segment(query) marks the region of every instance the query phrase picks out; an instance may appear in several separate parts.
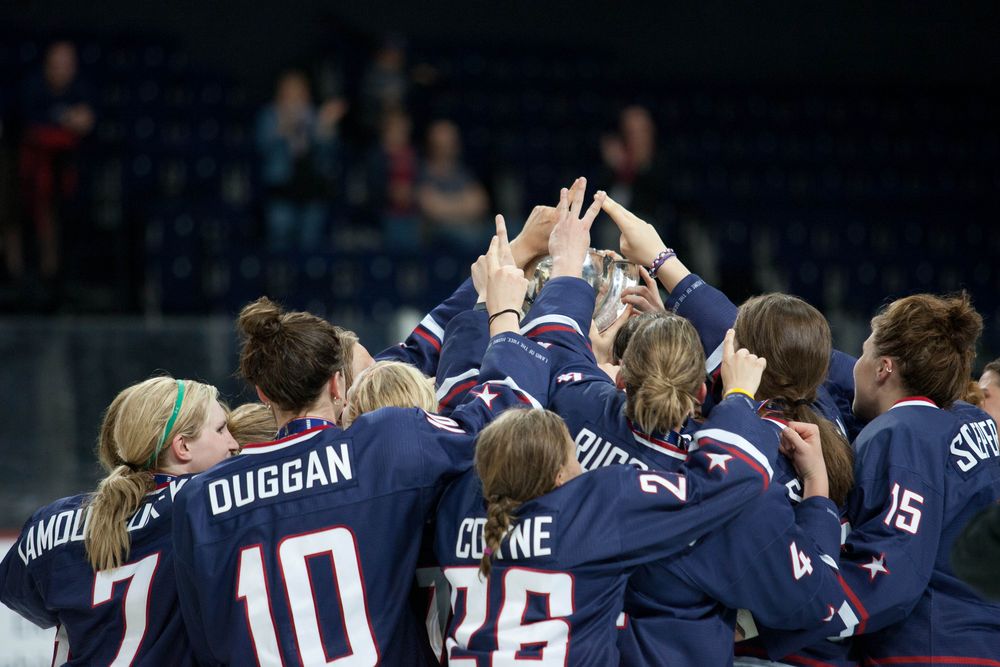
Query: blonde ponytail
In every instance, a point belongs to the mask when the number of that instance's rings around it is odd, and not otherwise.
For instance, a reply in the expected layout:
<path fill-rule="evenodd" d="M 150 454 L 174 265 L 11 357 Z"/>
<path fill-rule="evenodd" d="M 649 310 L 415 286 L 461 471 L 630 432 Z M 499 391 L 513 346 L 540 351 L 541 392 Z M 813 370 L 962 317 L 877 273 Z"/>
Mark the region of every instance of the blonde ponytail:
<path fill-rule="evenodd" d="M 705 356 L 695 328 L 689 321 L 674 314 L 652 319 L 635 331 L 626 348 L 621 360 L 621 372 L 627 396 L 626 416 L 647 433 L 670 431 L 679 427 L 697 406 L 695 395 L 705 378 Z"/>
<path fill-rule="evenodd" d="M 101 482 L 89 502 L 87 525 L 84 544 L 89 562 L 97 571 L 119 567 L 127 561 L 130 548 L 127 523 L 141 505 L 146 494 L 154 489 L 153 472 L 159 467 L 169 450 L 169 444 L 177 435 L 196 439 L 207 419 L 211 404 L 219 400 L 216 387 L 189 380 L 177 380 L 167 377 L 156 377 L 131 386 L 120 392 L 107 411 L 101 428 L 98 448 L 103 465 L 117 464 Z"/>
<path fill-rule="evenodd" d="M 127 530 L 127 522 L 138 509 L 145 495 L 154 488 L 152 472 L 143 470 L 135 471 L 124 465 L 114 469 L 99 485 L 90 502 L 85 544 L 88 559 L 95 571 L 117 568 L 127 561 L 130 550 L 130 541 Z"/>

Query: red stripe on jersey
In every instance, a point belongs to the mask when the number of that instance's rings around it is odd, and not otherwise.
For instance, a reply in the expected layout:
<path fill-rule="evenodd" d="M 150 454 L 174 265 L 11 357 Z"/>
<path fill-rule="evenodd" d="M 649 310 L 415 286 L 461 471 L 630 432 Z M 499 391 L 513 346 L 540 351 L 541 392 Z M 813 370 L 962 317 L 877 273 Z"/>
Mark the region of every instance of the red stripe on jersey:
<path fill-rule="evenodd" d="M 762 476 L 764 480 L 764 491 L 769 487 L 770 479 L 766 471 L 758 462 L 738 448 L 729 446 L 725 444 L 710 438 L 705 438 L 706 441 L 723 449 L 732 455 L 742 460 L 748 464 Z"/>
<path fill-rule="evenodd" d="M 328 425 L 322 425 L 293 434 L 277 440 L 259 443 L 254 443 L 248 444 L 243 447 L 244 450 L 264 447 L 268 447 L 286 442 L 300 437 L 304 435 L 328 428 L 332 428 Z"/>
<path fill-rule="evenodd" d="M 782 658 L 780 662 L 801 667 L 836 667 L 836 665 L 806 657 L 793 654 Z M 735 655 L 747 655 L 769 659 L 767 653 L 761 648 L 753 646 L 741 646 L 741 644 L 736 644 Z"/>
<path fill-rule="evenodd" d="M 532 330 L 526 335 L 530 338 L 540 334 L 552 331 L 562 331 L 576 334 L 577 332 L 575 328 L 563 325 L 551 324 L 553 325 L 546 325 L 540 326 Z"/>
<path fill-rule="evenodd" d="M 687 455 L 688 452 L 667 441 L 646 434 L 629 425 L 630 429 L 634 435 L 651 442 L 662 448 L 682 454 Z"/>
<path fill-rule="evenodd" d="M 973 665 L 989 667 L 1000 667 L 1000 661 L 986 658 L 979 658 L 952 656 L 893 656 L 895 657 L 872 658 L 865 658 L 864 665 L 897 665 L 901 664 L 914 665 L 941 665 L 946 664 Z"/>
<path fill-rule="evenodd" d="M 432 334 L 422 329 L 418 325 L 418 327 L 414 329 L 413 333 L 423 338 L 429 342 L 436 350 L 440 352 L 441 348 L 441 342 L 436 339 Z"/>
<path fill-rule="evenodd" d="M 439 402 L 439 410 L 443 409 L 454 397 L 460 393 L 477 385 L 478 381 L 474 379 L 457 385 Z"/>
<path fill-rule="evenodd" d="M 861 618 L 854 634 L 863 634 L 869 617 L 869 614 L 863 605 L 860 600 L 840 574 L 837 575 L 838 580 L 851 602 L 860 614 Z"/>

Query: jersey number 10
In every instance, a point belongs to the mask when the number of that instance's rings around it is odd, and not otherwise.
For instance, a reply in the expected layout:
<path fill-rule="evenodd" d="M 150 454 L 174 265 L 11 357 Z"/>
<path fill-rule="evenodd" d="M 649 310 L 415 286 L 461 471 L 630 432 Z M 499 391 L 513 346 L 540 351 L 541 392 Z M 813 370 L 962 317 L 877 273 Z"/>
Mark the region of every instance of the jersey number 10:
<path fill-rule="evenodd" d="M 358 667 L 378 664 L 379 654 L 370 619 L 355 536 L 348 527 L 340 526 L 315 532 L 286 537 L 278 544 L 277 555 L 301 663 L 305 665 L 335 665 L 339 667 Z M 237 577 L 237 599 L 245 601 L 248 624 L 258 662 L 262 667 L 283 664 L 266 575 L 263 546 L 255 545 L 241 549 Z M 349 654 L 329 658 L 322 639 L 315 592 L 310 579 L 308 560 L 315 557 L 326 557 L 330 559 L 343 618 Z"/>

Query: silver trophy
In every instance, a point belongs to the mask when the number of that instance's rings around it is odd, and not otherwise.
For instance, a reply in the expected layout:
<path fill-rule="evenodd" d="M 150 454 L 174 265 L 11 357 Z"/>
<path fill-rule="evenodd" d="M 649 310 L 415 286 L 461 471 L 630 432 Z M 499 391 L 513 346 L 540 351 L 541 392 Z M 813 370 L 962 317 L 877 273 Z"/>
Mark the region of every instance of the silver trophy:
<path fill-rule="evenodd" d="M 598 250 L 591 248 L 585 258 L 582 276 L 596 291 L 596 301 L 593 319 L 599 331 L 603 331 L 612 325 L 624 311 L 626 306 L 620 299 L 625 288 L 637 286 L 639 282 L 639 273 L 637 265 L 623 259 L 612 250 Z M 527 271 L 531 276 L 526 295 L 524 311 L 527 311 L 551 275 L 553 261 L 551 256 L 544 256 L 535 266 L 532 274 L 529 266 Z"/>

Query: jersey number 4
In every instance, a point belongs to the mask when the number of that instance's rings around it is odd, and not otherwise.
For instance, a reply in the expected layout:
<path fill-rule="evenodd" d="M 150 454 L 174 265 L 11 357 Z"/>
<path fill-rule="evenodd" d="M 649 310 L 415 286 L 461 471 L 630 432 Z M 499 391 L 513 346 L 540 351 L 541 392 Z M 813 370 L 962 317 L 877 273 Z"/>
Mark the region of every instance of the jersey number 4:
<path fill-rule="evenodd" d="M 146 632 L 148 623 L 148 603 L 153 580 L 159 560 L 159 553 L 154 553 L 140 560 L 126 564 L 114 569 L 100 571 L 95 574 L 92 599 L 93 608 L 113 601 L 115 585 L 121 582 L 127 582 L 122 606 L 124 627 L 122 639 L 115 657 L 110 663 L 111 667 L 124 667 L 132 665 Z"/>
<path fill-rule="evenodd" d="M 283 581 L 300 660 L 303 665 L 335 665 L 339 667 L 358 667 L 378 664 L 379 654 L 370 619 L 355 536 L 348 527 L 339 526 L 315 532 L 286 537 L 278 544 L 277 557 Z M 255 545 L 241 549 L 237 577 L 237 599 L 245 601 L 248 624 L 258 662 L 262 667 L 283 665 L 265 569 L 263 545 Z M 330 658 L 323 642 L 316 599 L 327 599 L 335 595 L 343 612 L 343 627 L 350 653 Z M 317 594 L 310 579 L 309 561 L 314 558 L 329 558 L 337 590 Z"/>
<path fill-rule="evenodd" d="M 891 491 L 892 499 L 892 505 L 884 520 L 884 524 L 888 526 L 893 525 L 892 521 L 894 517 L 896 528 L 915 535 L 918 531 L 921 518 L 921 510 L 916 507 L 924 502 L 923 496 L 905 488 L 901 488 L 899 484 L 895 483 Z"/>

